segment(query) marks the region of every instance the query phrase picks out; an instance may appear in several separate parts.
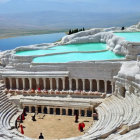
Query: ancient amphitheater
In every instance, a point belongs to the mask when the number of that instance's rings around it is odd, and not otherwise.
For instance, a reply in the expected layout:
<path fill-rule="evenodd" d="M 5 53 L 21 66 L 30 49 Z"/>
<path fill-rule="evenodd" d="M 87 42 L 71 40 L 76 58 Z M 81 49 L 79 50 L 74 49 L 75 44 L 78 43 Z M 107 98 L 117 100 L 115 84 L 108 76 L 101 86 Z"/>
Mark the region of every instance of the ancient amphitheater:
<path fill-rule="evenodd" d="M 58 115 L 74 115 L 77 111 L 80 116 L 86 116 L 91 117 L 96 112 L 98 115 L 98 121 L 91 126 L 89 130 L 86 131 L 84 135 L 76 137 L 66 138 L 72 140 L 91 140 L 96 139 L 119 140 L 136 140 L 140 139 L 140 71 L 140 62 L 139 64 L 140 56 L 140 37 L 138 41 L 129 41 L 120 36 L 117 36 L 117 32 L 133 33 L 139 33 L 140 29 L 140 23 L 129 27 L 124 30 L 117 28 L 93 29 L 84 31 L 71 35 L 66 36 L 59 42 L 48 44 L 43 44 L 19 47 L 15 49 L 2 52 L 0 57 L 1 61 L 0 74 L 1 78 L 0 85 L 0 140 L 14 140 L 31 139 L 19 133 L 15 127 L 15 123 L 18 117 L 26 107 L 27 112 L 44 113 Z M 84 52 L 80 51 L 56 52 L 49 54 L 41 54 L 19 55 L 28 52 L 34 50 L 36 51 L 53 49 L 56 46 L 62 46 L 68 44 L 95 43 L 96 42 L 105 43 L 107 47 L 105 50 L 97 51 L 89 51 L 85 50 Z M 110 51 L 111 53 L 123 56 L 114 59 L 96 60 L 86 60 L 84 57 L 84 61 L 78 60 L 73 61 L 71 56 L 72 61 L 67 62 L 50 62 L 55 60 L 51 57 L 57 55 L 56 60 L 58 56 L 67 55 L 73 53 L 82 53 L 82 55 L 86 57 L 89 53 L 96 53 Z M 49 62 L 44 58 L 50 58 L 51 61 Z M 40 62 L 34 61 L 38 58 Z M 62 58 L 67 60 L 67 57 Z"/>

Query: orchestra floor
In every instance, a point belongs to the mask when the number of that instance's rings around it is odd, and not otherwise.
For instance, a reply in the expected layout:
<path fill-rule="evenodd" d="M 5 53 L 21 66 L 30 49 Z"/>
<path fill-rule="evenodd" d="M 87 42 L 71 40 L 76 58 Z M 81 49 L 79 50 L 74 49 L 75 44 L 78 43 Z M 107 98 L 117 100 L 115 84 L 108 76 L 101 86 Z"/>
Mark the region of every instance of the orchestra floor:
<path fill-rule="evenodd" d="M 82 135 L 85 133 L 78 130 L 78 124 L 83 121 L 84 121 L 85 125 L 84 131 L 88 129 L 92 124 L 93 122 L 93 118 L 91 117 L 79 117 L 79 122 L 77 123 L 73 122 L 75 121 L 75 116 L 69 116 L 63 115 L 65 116 L 59 115 L 55 115 L 45 114 L 45 117 L 44 114 L 40 114 L 36 115 L 36 121 L 33 122 L 32 119 L 33 113 L 28 113 L 24 120 L 22 124 L 24 128 L 23 127 L 24 132 L 24 136 L 25 135 L 32 138 L 38 138 L 41 132 L 43 133 L 44 139 L 56 139 L 72 137 Z M 20 127 L 19 130 L 20 132 Z"/>

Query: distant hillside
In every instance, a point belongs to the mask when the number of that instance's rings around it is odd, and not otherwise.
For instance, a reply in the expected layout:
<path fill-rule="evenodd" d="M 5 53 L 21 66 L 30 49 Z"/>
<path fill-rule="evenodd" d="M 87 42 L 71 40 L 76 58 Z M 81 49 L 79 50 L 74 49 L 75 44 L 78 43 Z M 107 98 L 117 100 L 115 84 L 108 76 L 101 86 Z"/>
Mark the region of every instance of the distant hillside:
<path fill-rule="evenodd" d="M 68 12 L 48 11 L 44 11 L 42 12 L 38 12 L 19 14 L 0 14 L 0 37 L 2 36 L 16 34 L 24 34 L 47 33 L 53 32 L 66 31 L 71 28 L 79 28 L 83 27 L 88 28 L 100 27 L 125 26 L 129 26 L 133 24 L 136 24 L 139 20 L 140 22 L 140 14 L 136 13 L 114 13 L 116 14 L 110 13 L 104 13 L 80 12 Z"/>

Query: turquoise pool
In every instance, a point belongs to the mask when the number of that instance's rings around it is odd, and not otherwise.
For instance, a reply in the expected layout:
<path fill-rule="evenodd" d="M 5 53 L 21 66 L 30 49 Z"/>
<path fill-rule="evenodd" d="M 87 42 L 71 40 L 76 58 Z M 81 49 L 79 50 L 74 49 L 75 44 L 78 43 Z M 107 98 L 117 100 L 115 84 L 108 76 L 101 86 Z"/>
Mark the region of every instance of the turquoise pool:
<path fill-rule="evenodd" d="M 96 51 L 105 50 L 106 48 L 106 44 L 104 43 L 84 43 L 86 44 L 82 43 L 84 44 L 74 44 L 59 46 L 53 47 L 46 50 L 36 50 L 20 51 L 16 52 L 16 55 L 22 56 L 26 56 L 41 55 L 46 54 L 57 53 L 64 52 L 79 51 L 83 51 L 81 52 L 86 51 Z"/>
<path fill-rule="evenodd" d="M 117 55 L 115 54 L 111 51 L 105 51 L 105 52 L 89 53 L 75 53 L 61 54 L 46 56 L 38 57 L 34 58 L 32 62 L 35 63 L 65 63 L 73 61 L 86 61 L 101 60 L 107 60 L 120 59 L 124 59 L 124 56 Z"/>
<path fill-rule="evenodd" d="M 140 32 L 124 32 L 120 33 L 113 33 L 116 35 L 124 38 L 128 41 L 133 42 L 140 42 Z"/>

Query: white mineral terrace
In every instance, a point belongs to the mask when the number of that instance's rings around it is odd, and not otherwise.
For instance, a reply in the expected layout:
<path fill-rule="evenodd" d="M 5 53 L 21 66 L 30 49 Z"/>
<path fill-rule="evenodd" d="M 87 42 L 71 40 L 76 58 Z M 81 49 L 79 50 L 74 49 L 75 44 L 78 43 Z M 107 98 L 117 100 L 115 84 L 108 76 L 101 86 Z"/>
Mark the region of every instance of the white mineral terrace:
<path fill-rule="evenodd" d="M 65 138 L 63 139 L 72 140 L 95 140 L 99 139 L 114 140 L 139 140 L 140 138 L 140 64 L 139 62 L 140 58 L 140 42 L 130 42 L 121 37 L 116 36 L 113 32 L 140 32 L 140 23 L 137 24 L 127 28 L 123 31 L 118 28 L 105 28 L 93 29 L 66 36 L 59 42 L 48 44 L 43 44 L 20 47 L 13 50 L 9 50 L 1 53 L 0 56 L 1 61 L 0 74 L 1 81 L 0 82 L 0 140 L 26 140 L 32 139 L 25 136 L 18 132 L 15 126 L 16 119 L 21 115 L 24 108 L 30 113 L 41 113 L 45 114 L 74 116 L 76 110 L 78 112 L 80 117 L 94 117 L 96 115 L 98 119 L 83 135 L 75 137 Z M 67 44 L 78 43 L 87 43 L 90 42 L 103 42 L 107 44 L 107 48 L 117 54 L 124 54 L 126 59 L 118 61 L 115 60 L 111 61 L 96 61 L 61 63 L 50 63 L 36 64 L 32 63 L 32 59 L 37 56 L 15 56 L 16 51 L 43 49 L 50 47 Z"/>

